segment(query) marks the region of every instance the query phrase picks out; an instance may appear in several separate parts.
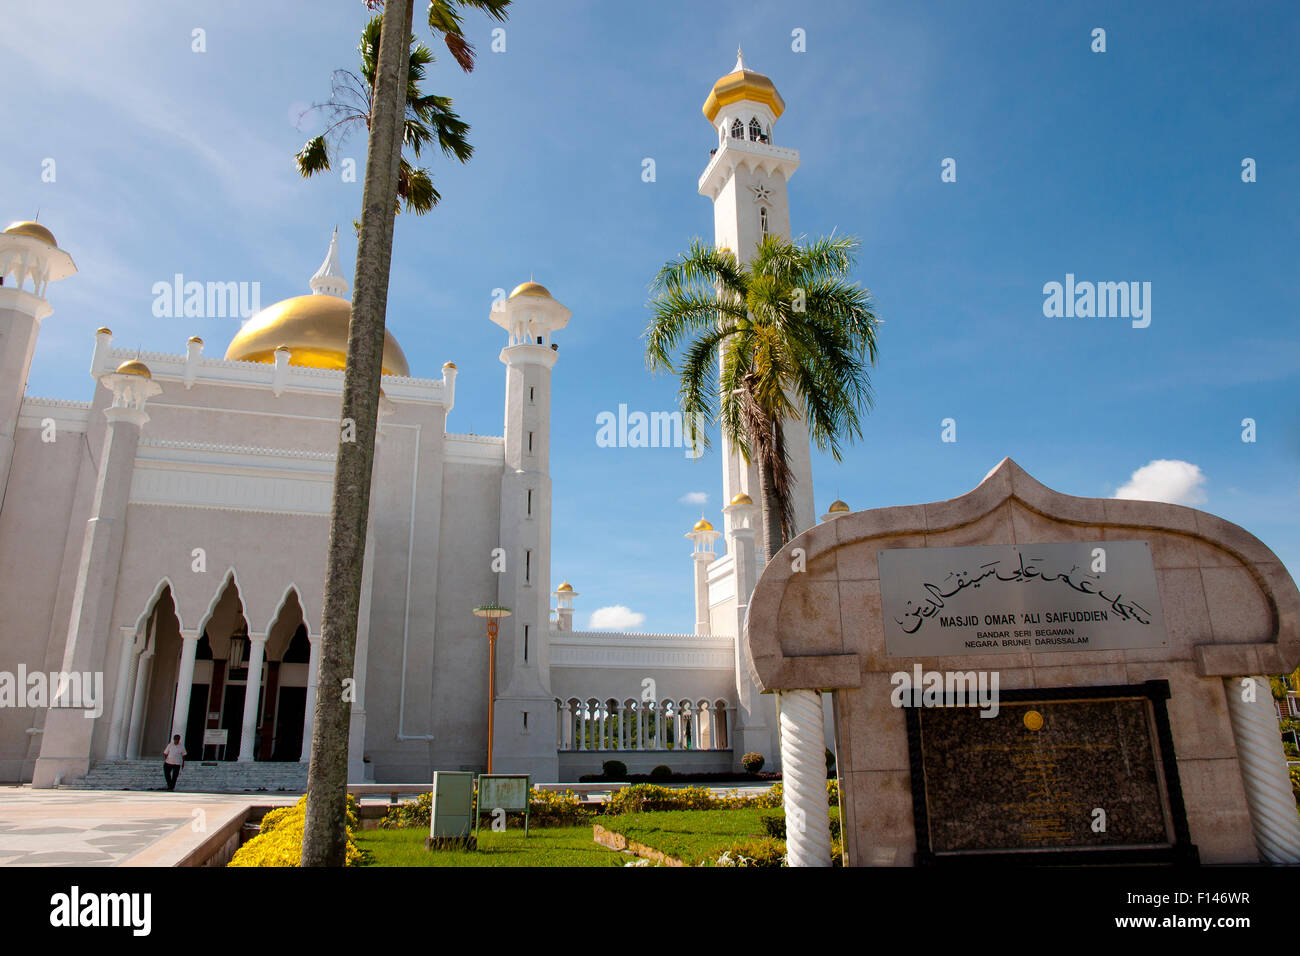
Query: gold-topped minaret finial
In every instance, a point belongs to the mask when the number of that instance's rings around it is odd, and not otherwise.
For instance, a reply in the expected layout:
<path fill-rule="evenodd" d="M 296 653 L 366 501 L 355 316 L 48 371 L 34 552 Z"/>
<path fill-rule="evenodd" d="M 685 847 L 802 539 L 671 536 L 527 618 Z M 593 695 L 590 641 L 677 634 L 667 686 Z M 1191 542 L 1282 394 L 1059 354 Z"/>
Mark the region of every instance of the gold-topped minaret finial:
<path fill-rule="evenodd" d="M 743 49 L 738 46 L 736 63 L 732 71 L 719 79 L 714 85 L 703 107 L 703 112 L 710 123 L 714 123 L 720 110 L 724 107 L 743 100 L 760 103 L 770 108 L 774 119 L 779 119 L 786 107 L 770 78 L 762 74 L 750 70 L 743 60 Z"/>

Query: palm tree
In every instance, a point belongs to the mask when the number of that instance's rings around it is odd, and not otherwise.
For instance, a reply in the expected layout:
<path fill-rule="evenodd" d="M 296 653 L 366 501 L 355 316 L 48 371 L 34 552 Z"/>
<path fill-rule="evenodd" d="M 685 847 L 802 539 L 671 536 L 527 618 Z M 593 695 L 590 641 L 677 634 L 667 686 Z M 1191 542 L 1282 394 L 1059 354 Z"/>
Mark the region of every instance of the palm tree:
<path fill-rule="evenodd" d="M 381 21 L 373 96 L 369 111 L 367 157 L 341 413 L 341 424 L 332 502 L 325 591 L 301 861 L 302 866 L 344 866 L 346 850 L 346 795 L 350 701 L 345 689 L 353 674 L 385 329 L 386 306 L 403 145 L 408 133 L 409 78 L 413 0 L 387 0 Z M 474 7 L 501 21 L 511 0 L 432 0 L 429 13 L 430 29 L 444 40 L 459 65 L 467 71 L 473 68 L 473 51 L 460 30 L 459 6 Z M 370 10 L 382 5 L 376 0 L 366 0 Z"/>
<path fill-rule="evenodd" d="M 804 245 L 769 235 L 759 243 L 753 261 L 741 266 L 732 251 L 694 241 L 688 252 L 662 266 L 652 285 L 652 319 L 645 333 L 648 369 L 679 372 L 679 401 L 693 441 L 709 442 L 703 423 L 715 420 L 748 463 L 758 460 L 766 550 L 769 561 L 793 535 L 792 477 L 786 451 L 784 421 L 806 417 L 811 440 L 840 462 L 842 440 L 861 438 L 861 417 L 872 404 L 868 367 L 876 362 L 877 321 L 869 291 L 848 279 L 858 241 L 852 237 L 826 238 Z"/>
<path fill-rule="evenodd" d="M 341 69 L 333 73 L 330 100 L 311 108 L 329 114 L 329 124 L 324 132 L 308 141 L 296 157 L 298 171 L 305 178 L 328 170 L 345 140 L 362 123 L 368 131 L 375 108 L 375 91 L 382 16 L 376 15 L 366 23 L 359 47 L 361 62 L 359 73 Z M 444 154 L 465 163 L 472 157 L 473 148 L 465 138 L 470 128 L 452 109 L 452 98 L 423 94 L 420 89 L 428 67 L 435 59 L 431 51 L 412 36 L 410 40 L 408 75 L 405 100 L 404 143 L 418 159 L 423 147 L 436 140 Z M 433 185 L 427 168 L 416 168 L 403 155 L 399 169 L 398 196 L 409 211 L 422 215 L 430 211 L 442 198 Z"/>

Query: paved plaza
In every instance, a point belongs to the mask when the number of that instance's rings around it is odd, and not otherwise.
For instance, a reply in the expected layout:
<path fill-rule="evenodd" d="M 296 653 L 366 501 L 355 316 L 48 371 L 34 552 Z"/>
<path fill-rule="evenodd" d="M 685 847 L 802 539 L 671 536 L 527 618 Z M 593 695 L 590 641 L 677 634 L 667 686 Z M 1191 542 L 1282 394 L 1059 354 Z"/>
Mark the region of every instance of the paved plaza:
<path fill-rule="evenodd" d="M 212 834 L 234 818 L 242 818 L 255 801 L 258 805 L 292 803 L 297 795 L 252 798 L 246 795 L 35 790 L 22 787 L 0 788 L 0 866 L 176 866 Z"/>

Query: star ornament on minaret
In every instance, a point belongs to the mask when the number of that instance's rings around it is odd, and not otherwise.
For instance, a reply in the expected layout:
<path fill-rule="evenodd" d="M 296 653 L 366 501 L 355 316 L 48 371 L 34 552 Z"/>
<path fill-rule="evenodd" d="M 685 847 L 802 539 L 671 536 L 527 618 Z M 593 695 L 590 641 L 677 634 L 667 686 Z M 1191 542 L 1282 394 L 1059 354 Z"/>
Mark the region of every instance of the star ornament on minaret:
<path fill-rule="evenodd" d="M 754 194 L 754 203 L 760 203 L 769 202 L 772 194 L 769 188 L 765 184 L 753 184 L 748 187 Z"/>

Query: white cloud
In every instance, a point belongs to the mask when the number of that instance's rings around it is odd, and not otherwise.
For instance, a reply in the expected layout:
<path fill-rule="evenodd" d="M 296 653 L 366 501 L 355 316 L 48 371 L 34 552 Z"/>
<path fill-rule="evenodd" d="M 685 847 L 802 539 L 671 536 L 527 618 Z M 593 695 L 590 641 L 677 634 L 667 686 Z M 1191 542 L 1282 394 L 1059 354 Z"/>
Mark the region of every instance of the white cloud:
<path fill-rule="evenodd" d="M 638 627 L 644 622 L 646 615 L 642 613 L 633 611 L 625 605 L 616 605 L 599 608 L 591 614 L 588 630 L 630 630 Z"/>
<path fill-rule="evenodd" d="M 707 492 L 699 491 L 692 491 L 687 493 L 677 500 L 679 503 L 695 505 L 702 505 L 707 504 L 709 496 Z"/>
<path fill-rule="evenodd" d="M 1204 504 L 1208 500 L 1203 488 L 1207 480 L 1199 466 L 1186 461 L 1158 459 L 1152 461 L 1134 471 L 1128 482 L 1119 488 L 1114 498 L 1159 501 L 1189 506 Z"/>

